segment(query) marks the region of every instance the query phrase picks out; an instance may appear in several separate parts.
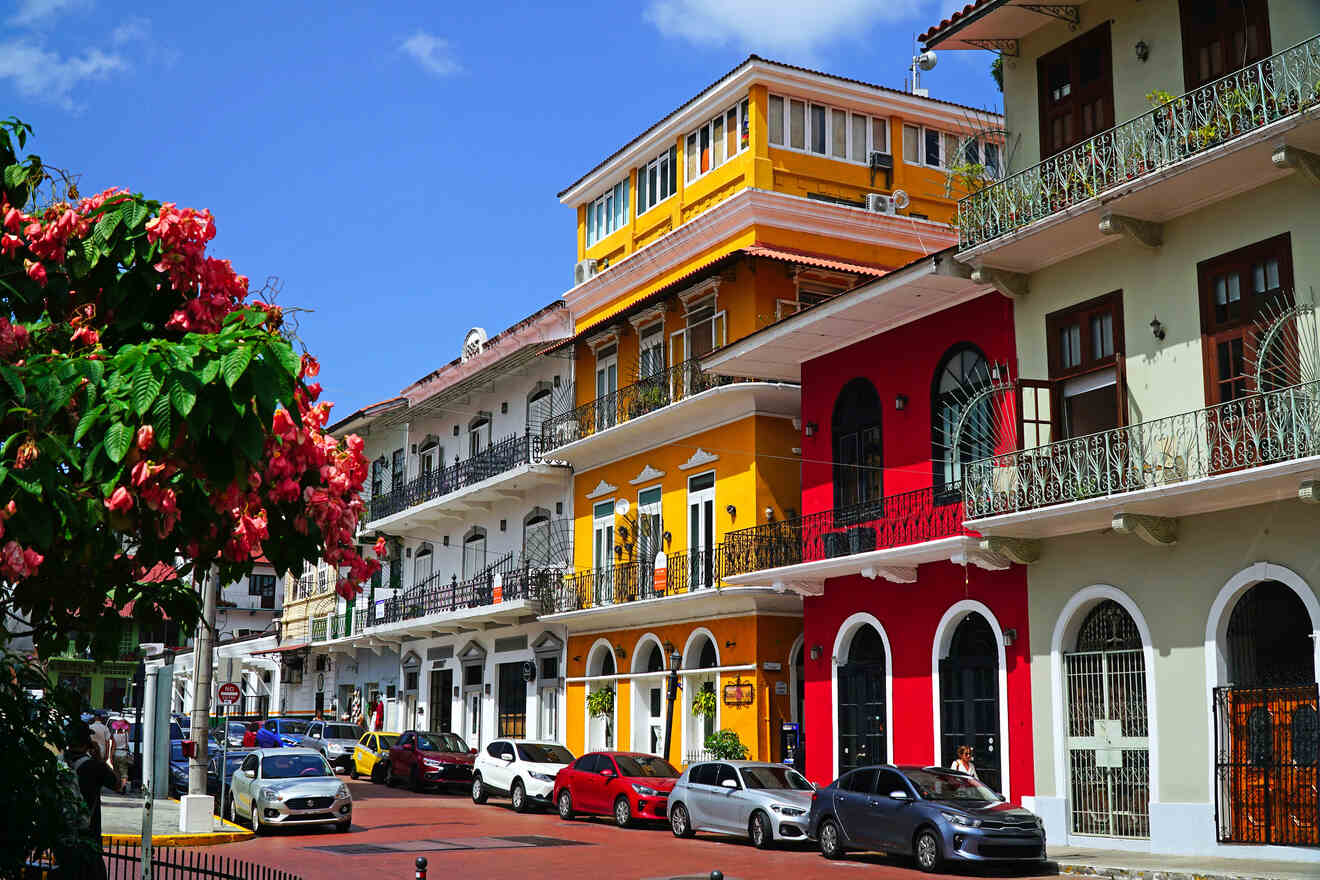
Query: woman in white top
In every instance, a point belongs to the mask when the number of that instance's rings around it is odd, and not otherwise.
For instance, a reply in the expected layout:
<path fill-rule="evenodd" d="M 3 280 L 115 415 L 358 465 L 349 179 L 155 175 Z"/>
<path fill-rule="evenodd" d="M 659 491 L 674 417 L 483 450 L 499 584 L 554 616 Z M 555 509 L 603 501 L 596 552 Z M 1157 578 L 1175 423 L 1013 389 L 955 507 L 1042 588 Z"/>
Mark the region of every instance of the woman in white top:
<path fill-rule="evenodd" d="M 972 760 L 973 756 L 973 751 L 971 747 L 967 745 L 962 745 L 957 748 L 957 757 L 951 765 L 952 770 L 964 773 L 973 777 L 977 776 L 976 770 Z"/>

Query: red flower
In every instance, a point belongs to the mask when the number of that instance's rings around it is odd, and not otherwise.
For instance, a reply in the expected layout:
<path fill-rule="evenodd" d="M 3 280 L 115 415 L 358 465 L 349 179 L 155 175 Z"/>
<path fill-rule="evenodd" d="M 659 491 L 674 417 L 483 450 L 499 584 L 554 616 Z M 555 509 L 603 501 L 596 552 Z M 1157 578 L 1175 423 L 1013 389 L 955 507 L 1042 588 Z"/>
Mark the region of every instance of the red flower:
<path fill-rule="evenodd" d="M 139 428 L 136 437 L 136 444 L 140 450 L 145 451 L 149 450 L 154 442 L 154 428 L 150 425 L 144 425 Z"/>
<path fill-rule="evenodd" d="M 119 486 L 114 492 L 109 499 L 104 502 L 107 508 L 114 512 L 126 512 L 132 508 L 134 503 L 133 497 L 125 487 Z"/>

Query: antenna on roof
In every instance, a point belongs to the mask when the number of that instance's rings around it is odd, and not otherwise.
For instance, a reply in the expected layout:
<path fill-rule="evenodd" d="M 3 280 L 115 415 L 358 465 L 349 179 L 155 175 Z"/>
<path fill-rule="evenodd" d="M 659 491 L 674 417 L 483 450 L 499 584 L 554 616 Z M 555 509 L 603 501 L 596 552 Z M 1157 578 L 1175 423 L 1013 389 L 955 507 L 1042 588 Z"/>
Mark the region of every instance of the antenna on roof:
<path fill-rule="evenodd" d="M 917 53 L 918 44 L 914 33 L 913 40 L 914 53 L 910 67 L 910 82 L 911 94 L 922 97 L 929 97 L 929 91 L 920 86 L 920 73 L 935 68 L 937 61 L 937 55 L 932 49 Z"/>

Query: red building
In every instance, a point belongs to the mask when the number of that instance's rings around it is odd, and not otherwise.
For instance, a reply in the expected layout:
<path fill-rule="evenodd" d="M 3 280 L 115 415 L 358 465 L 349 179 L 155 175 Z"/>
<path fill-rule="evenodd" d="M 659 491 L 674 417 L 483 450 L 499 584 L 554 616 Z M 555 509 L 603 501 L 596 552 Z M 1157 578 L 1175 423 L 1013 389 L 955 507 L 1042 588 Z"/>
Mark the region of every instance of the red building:
<path fill-rule="evenodd" d="M 1016 419 L 1016 405 L 1005 389 L 1016 359 L 1011 302 L 972 280 L 945 253 L 923 258 L 873 282 L 777 322 L 710 357 L 707 366 L 718 372 L 801 382 L 802 511 L 766 511 L 768 521 L 725 536 L 725 582 L 734 585 L 769 585 L 804 596 L 804 638 L 791 655 L 795 718 L 803 733 L 806 774 L 824 784 L 852 767 L 873 763 L 951 764 L 959 744 L 972 745 L 980 778 L 1016 802 L 1034 791 L 1025 567 L 965 529 L 959 481 L 963 464 L 992 454 L 1003 421 Z"/>

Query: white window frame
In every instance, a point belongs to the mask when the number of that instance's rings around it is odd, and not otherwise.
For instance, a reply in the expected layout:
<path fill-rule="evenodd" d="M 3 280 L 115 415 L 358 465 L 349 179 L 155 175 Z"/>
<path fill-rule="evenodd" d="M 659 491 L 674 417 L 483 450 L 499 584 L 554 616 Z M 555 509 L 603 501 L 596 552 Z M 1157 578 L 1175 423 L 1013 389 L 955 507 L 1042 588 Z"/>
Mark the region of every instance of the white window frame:
<path fill-rule="evenodd" d="M 665 347 L 665 337 L 663 317 L 655 321 L 642 326 L 638 330 L 638 377 L 643 379 L 663 373 L 667 367 Z M 646 353 L 652 350 L 656 351 L 659 362 L 658 368 L 653 362 L 651 371 L 646 370 Z"/>
<path fill-rule="evenodd" d="M 661 152 L 658 156 L 637 169 L 636 194 L 634 200 L 636 207 L 636 216 L 640 217 L 677 194 L 678 186 L 678 150 L 676 146 L 672 146 Z M 646 203 L 642 193 L 650 194 L 643 185 L 653 167 L 657 174 L 657 200 L 652 203 Z M 663 169 L 667 164 L 670 169 L 672 189 L 668 194 L 663 194 Z"/>
<path fill-rule="evenodd" d="M 586 231 L 585 240 L 586 247 L 593 247 L 606 239 L 611 235 L 627 226 L 629 215 L 629 181 L 627 177 L 617 181 L 596 198 L 587 202 L 585 226 Z M 596 224 L 592 218 L 603 210 L 606 219 L 602 232 L 597 236 L 595 230 Z M 615 200 L 621 198 L 625 203 L 621 213 L 614 208 Z"/>
<path fill-rule="evenodd" d="M 766 113 L 770 114 L 770 97 L 781 100 L 783 143 L 769 142 L 769 128 L 767 124 L 768 147 L 869 167 L 871 151 L 892 155 L 890 147 L 890 118 L 827 104 L 811 99 L 772 92 L 767 98 Z M 812 137 L 811 109 L 813 105 L 825 108 L 825 152 L 821 153 L 811 149 Z M 791 146 L 791 104 L 795 101 L 804 104 L 804 146 L 800 148 Z M 844 158 L 834 155 L 835 148 L 831 118 L 834 113 L 847 113 L 847 122 L 845 129 L 847 140 L 844 149 Z M 854 151 L 853 121 L 856 117 L 866 120 L 866 142 L 862 151 L 863 159 L 852 159 Z M 885 144 L 881 147 L 876 146 L 874 133 L 877 122 L 885 134 Z"/>
<path fill-rule="evenodd" d="M 750 149 L 750 113 L 749 98 L 744 97 L 717 115 L 711 117 L 698 127 L 684 134 L 682 142 L 683 148 L 683 157 L 682 161 L 685 183 L 689 184 L 716 170 L 737 156 Z M 735 141 L 736 148 L 732 155 L 726 154 L 721 162 L 714 162 L 714 122 L 721 119 L 723 125 L 727 120 L 729 112 L 735 112 L 737 117 L 737 135 Z M 712 150 L 712 162 L 710 168 L 705 171 L 701 171 L 699 149 L 700 135 L 703 130 L 709 130 Z M 698 148 L 695 173 L 688 175 L 689 142 L 693 138 Z M 748 142 L 745 146 L 742 142 L 741 132 L 745 127 L 749 128 Z M 727 130 L 724 134 L 727 143 Z"/>

